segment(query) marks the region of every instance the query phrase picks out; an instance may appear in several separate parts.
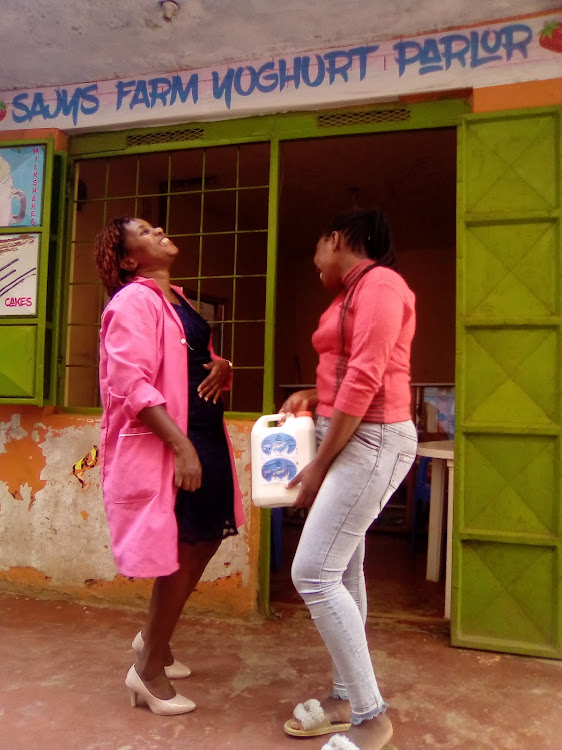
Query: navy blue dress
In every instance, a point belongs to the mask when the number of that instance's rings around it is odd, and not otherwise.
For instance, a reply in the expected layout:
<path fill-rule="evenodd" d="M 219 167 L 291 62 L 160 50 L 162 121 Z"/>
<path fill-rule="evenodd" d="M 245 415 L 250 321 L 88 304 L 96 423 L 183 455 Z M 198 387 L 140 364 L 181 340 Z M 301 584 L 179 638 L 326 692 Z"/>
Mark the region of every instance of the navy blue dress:
<path fill-rule="evenodd" d="M 235 525 L 233 480 L 229 449 L 223 426 L 223 406 L 221 398 L 216 404 L 199 397 L 197 388 L 210 373 L 202 366 L 212 361 L 209 349 L 211 331 L 209 324 L 189 305 L 178 297 L 181 304 L 173 305 L 183 325 L 189 348 L 188 357 L 188 436 L 195 448 L 202 466 L 202 483 L 199 489 L 193 492 L 178 488 L 175 509 L 180 541 L 192 544 L 201 541 L 219 540 L 238 533 Z"/>

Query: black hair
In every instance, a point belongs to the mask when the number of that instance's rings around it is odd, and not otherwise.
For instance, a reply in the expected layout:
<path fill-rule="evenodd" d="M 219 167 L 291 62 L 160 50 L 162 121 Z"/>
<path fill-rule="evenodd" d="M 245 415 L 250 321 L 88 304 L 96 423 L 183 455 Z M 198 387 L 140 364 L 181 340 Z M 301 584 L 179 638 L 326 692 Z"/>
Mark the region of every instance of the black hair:
<path fill-rule="evenodd" d="M 385 266 L 397 271 L 398 267 L 396 256 L 392 247 L 389 227 L 383 214 L 377 210 L 354 209 L 337 215 L 330 221 L 322 233 L 322 237 L 328 237 L 335 231 L 341 233 L 353 252 L 360 254 L 364 252 L 379 265 Z"/>

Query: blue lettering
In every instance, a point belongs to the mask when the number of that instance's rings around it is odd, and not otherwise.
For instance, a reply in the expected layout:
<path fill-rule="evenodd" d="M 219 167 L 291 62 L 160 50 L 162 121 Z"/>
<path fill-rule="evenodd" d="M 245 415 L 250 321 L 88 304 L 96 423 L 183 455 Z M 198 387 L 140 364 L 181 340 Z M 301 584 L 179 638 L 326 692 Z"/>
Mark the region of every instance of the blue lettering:
<path fill-rule="evenodd" d="M 404 74 L 408 66 L 418 63 L 420 75 L 451 68 L 453 61 L 457 61 L 462 68 L 466 67 L 467 55 L 470 59 L 470 67 L 474 68 L 504 59 L 499 49 L 504 48 L 506 61 L 510 61 L 517 50 L 526 59 L 528 55 L 528 46 L 532 39 L 532 29 L 524 24 L 509 24 L 498 31 L 486 29 L 481 33 L 473 29 L 468 36 L 461 34 L 448 34 L 437 40 L 432 38 L 423 40 L 423 44 L 412 40 L 399 41 L 393 47 L 396 54 L 395 60 L 398 65 L 399 77 Z M 327 57 L 338 53 L 328 53 Z M 343 74 L 344 80 L 348 79 Z M 363 64 L 366 68 L 365 60 Z"/>
<path fill-rule="evenodd" d="M 12 101 L 12 119 L 17 123 L 22 123 L 31 120 L 31 112 L 24 100 L 28 98 L 28 93 L 22 93 L 15 96 Z M 16 114 L 16 110 L 21 110 L 22 114 Z"/>
<path fill-rule="evenodd" d="M 501 33 L 494 30 L 487 30 L 482 34 L 480 42 L 483 50 L 488 54 L 492 55 L 498 52 L 501 47 L 502 43 L 502 37 Z M 490 40 L 490 37 L 494 39 L 493 44 Z"/>
<path fill-rule="evenodd" d="M 327 67 L 330 86 L 334 83 L 336 75 L 340 75 L 345 82 L 348 82 L 348 71 L 352 64 L 352 59 L 347 51 L 337 50 L 325 54 L 324 57 L 327 63 Z M 342 57 L 346 60 L 338 65 L 337 60 Z"/>
<path fill-rule="evenodd" d="M 261 66 L 256 73 L 256 88 L 263 93 L 268 93 L 276 89 L 279 84 L 279 75 L 276 71 L 270 73 L 266 71 L 275 71 L 275 63 L 271 61 Z M 270 82 L 266 84 L 261 80 Z"/>
<path fill-rule="evenodd" d="M 325 76 L 325 63 L 323 59 L 320 55 L 316 54 L 317 68 L 317 75 L 314 81 L 311 80 L 309 75 L 310 69 L 310 58 L 306 56 L 302 58 L 302 79 L 305 84 L 310 87 L 318 87 L 323 83 Z"/>
<path fill-rule="evenodd" d="M 442 54 L 445 65 L 445 70 L 448 70 L 451 66 L 453 60 L 458 60 L 464 69 L 466 62 L 465 56 L 470 49 L 470 41 L 465 35 L 457 34 L 450 34 L 440 39 L 439 42 L 442 46 Z M 459 43 L 463 45 L 460 49 L 453 50 L 453 46 Z"/>
<path fill-rule="evenodd" d="M 506 53 L 506 60 L 510 61 L 515 50 L 518 50 L 526 60 L 528 54 L 527 47 L 532 38 L 532 31 L 529 26 L 522 24 L 512 24 L 502 28 L 501 32 L 503 43 Z M 515 41 L 515 35 L 519 33 L 524 33 L 524 37 L 519 39 L 519 41 Z"/>
<path fill-rule="evenodd" d="M 81 97 L 81 89 L 77 87 L 69 101 L 68 91 L 66 89 L 60 90 L 56 89 L 57 105 L 56 111 L 49 116 L 52 118 L 56 117 L 61 112 L 65 117 L 72 116 L 73 125 L 77 124 L 78 115 Z"/>
<path fill-rule="evenodd" d="M 135 90 L 129 106 L 131 110 L 138 104 L 141 103 L 147 108 L 150 108 L 150 102 L 148 94 L 147 85 L 146 80 L 137 80 Z"/>
<path fill-rule="evenodd" d="M 235 92 L 242 96 L 248 96 L 252 94 L 256 86 L 255 78 L 256 72 L 252 66 L 244 67 L 237 67 L 233 80 Z M 242 76 L 244 75 L 244 71 L 248 71 L 249 83 L 248 88 L 245 90 L 242 86 Z"/>
<path fill-rule="evenodd" d="M 70 97 L 67 89 L 55 89 L 56 103 L 50 106 L 45 102 L 43 94 L 39 92 L 35 93 L 30 108 L 24 100 L 30 96 L 26 93 L 16 95 L 12 102 L 13 111 L 12 115 L 14 122 L 21 123 L 31 120 L 36 117 L 40 117 L 45 120 L 54 119 L 61 115 L 66 117 L 71 116 L 74 125 L 77 124 L 79 112 L 87 115 L 92 114 L 99 109 L 99 98 L 93 93 L 97 91 L 97 84 L 91 84 L 83 88 L 78 86 Z"/>
<path fill-rule="evenodd" d="M 214 98 L 218 100 L 224 97 L 227 108 L 230 109 L 232 92 L 233 81 L 235 70 L 229 67 L 221 83 L 219 77 L 219 75 L 216 71 L 212 71 L 213 93 Z"/>
<path fill-rule="evenodd" d="M 379 49 L 379 45 L 369 45 L 365 46 L 362 46 L 349 50 L 349 54 L 351 58 L 358 57 L 359 59 L 360 72 L 360 76 L 359 80 L 361 81 L 365 78 L 367 65 L 367 56 L 371 53 L 373 53 Z"/>
<path fill-rule="evenodd" d="M 154 107 L 157 101 L 161 101 L 163 106 L 167 106 L 167 97 L 172 89 L 172 84 L 168 78 L 160 77 L 148 80 L 148 82 L 150 101 L 150 108 Z M 159 91 L 160 86 L 162 90 Z"/>
<path fill-rule="evenodd" d="M 293 61 L 293 74 L 288 74 L 288 70 L 287 61 L 284 59 L 279 60 L 279 90 L 283 91 L 290 81 L 294 83 L 295 89 L 299 88 L 301 81 L 301 67 L 302 61 L 300 57 L 295 57 Z"/>
<path fill-rule="evenodd" d="M 498 60 L 502 59 L 501 55 L 490 55 L 479 58 L 479 47 L 480 41 L 478 31 L 473 31 L 470 33 L 471 55 L 470 67 L 473 68 Z"/>
<path fill-rule="evenodd" d="M 411 41 L 402 41 L 396 43 L 393 48 L 397 54 L 395 60 L 398 64 L 400 77 L 403 75 L 408 65 L 412 65 L 420 60 L 422 49 L 421 45 L 417 42 Z M 413 50 L 414 54 L 408 56 L 408 50 Z"/>
<path fill-rule="evenodd" d="M 197 73 L 193 73 L 190 77 L 184 89 L 182 83 L 182 78 L 178 75 L 174 75 L 172 79 L 172 92 L 170 100 L 170 105 L 173 105 L 178 97 L 182 103 L 185 103 L 191 93 L 194 104 L 198 102 L 198 85 L 199 79 Z"/>
<path fill-rule="evenodd" d="M 37 116 L 41 116 L 45 119 L 49 119 L 57 115 L 52 115 L 48 105 L 44 101 L 43 94 L 40 92 L 35 92 L 33 100 L 31 107 L 31 111 L 30 120 Z M 59 105 L 57 105 L 57 110 L 56 114 L 58 114 L 58 109 Z"/>
<path fill-rule="evenodd" d="M 84 115 L 91 115 L 98 111 L 100 104 L 98 96 L 92 92 L 97 92 L 98 88 L 97 84 L 91 84 L 83 88 L 81 92 L 83 101 L 81 105 L 81 110 Z"/>
<path fill-rule="evenodd" d="M 136 80 L 129 81 L 117 81 L 117 102 L 116 109 L 118 112 L 122 105 L 123 101 L 126 96 L 130 95 L 132 90 L 135 86 Z"/>
<path fill-rule="evenodd" d="M 420 65 L 419 74 L 422 75 L 429 73 L 443 70 L 442 59 L 441 55 L 439 51 L 438 44 L 436 39 L 425 39 L 420 59 Z"/>

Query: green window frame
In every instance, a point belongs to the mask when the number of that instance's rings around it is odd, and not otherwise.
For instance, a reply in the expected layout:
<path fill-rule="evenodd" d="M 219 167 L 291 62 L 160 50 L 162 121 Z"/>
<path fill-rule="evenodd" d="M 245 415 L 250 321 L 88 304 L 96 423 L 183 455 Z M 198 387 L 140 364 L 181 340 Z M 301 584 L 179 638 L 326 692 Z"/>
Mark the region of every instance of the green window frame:
<path fill-rule="evenodd" d="M 33 226 L 21 226 L 17 225 L 0 228 L 0 236 L 38 234 L 38 258 L 35 314 L 0 317 L 0 348 L 2 363 L 0 370 L 0 403 L 41 405 L 54 403 L 56 394 L 58 327 L 61 277 L 62 231 L 64 204 L 64 182 L 66 154 L 55 152 L 53 138 L 40 138 L 31 140 L 0 141 L 0 148 L 30 148 L 39 147 L 44 149 L 44 168 L 41 201 L 41 223 Z"/>
<path fill-rule="evenodd" d="M 172 270 L 172 282 L 178 284 L 209 320 L 217 353 L 232 361 L 238 374 L 230 391 L 225 394 L 226 409 L 232 412 L 233 406 L 252 405 L 255 412 L 260 411 L 264 364 L 260 346 L 265 326 L 265 310 L 269 201 L 269 142 L 236 144 L 219 147 L 199 146 L 189 149 L 143 152 L 110 158 L 80 159 L 75 163 L 70 239 L 69 296 L 66 335 L 65 375 L 61 397 L 63 403 L 78 408 L 85 406 L 99 407 L 97 383 L 97 337 L 101 312 L 107 299 L 92 262 L 92 249 L 95 236 L 115 215 L 139 216 L 164 229 L 182 251 Z"/>
<path fill-rule="evenodd" d="M 383 132 L 393 130 L 413 130 L 425 128 L 458 126 L 461 117 L 470 109 L 467 101 L 451 99 L 442 101 L 411 104 L 394 103 L 322 112 L 294 113 L 206 123 L 192 123 L 162 127 L 80 135 L 70 139 L 70 156 L 71 178 L 76 192 L 75 167 L 79 161 L 143 154 L 259 143 L 269 143 L 269 182 L 265 316 L 263 378 L 263 399 L 261 411 L 243 412 L 226 410 L 228 419 L 255 419 L 261 413 L 274 412 L 274 369 L 276 280 L 280 151 L 283 141 Z M 72 206 L 69 206 L 68 238 L 72 237 Z M 70 246 L 69 239 L 65 280 L 69 280 Z M 59 389 L 59 403 L 64 403 L 64 376 Z M 64 319 L 68 320 L 68 286 L 67 282 Z M 62 352 L 66 352 L 66 343 L 63 336 Z M 90 410 L 76 407 L 81 412 Z"/>

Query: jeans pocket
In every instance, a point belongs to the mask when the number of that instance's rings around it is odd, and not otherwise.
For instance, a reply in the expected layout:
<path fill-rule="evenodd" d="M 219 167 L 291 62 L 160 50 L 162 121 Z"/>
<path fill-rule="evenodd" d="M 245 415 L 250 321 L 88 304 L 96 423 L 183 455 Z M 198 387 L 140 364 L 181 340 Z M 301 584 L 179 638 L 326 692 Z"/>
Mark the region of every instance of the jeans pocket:
<path fill-rule="evenodd" d="M 381 448 L 383 440 L 382 437 L 382 433 L 380 425 L 376 424 L 361 423 L 354 432 L 350 440 L 369 450 L 378 452 Z"/>
<path fill-rule="evenodd" d="M 395 463 L 390 481 L 390 486 L 394 491 L 405 478 L 415 459 L 415 454 L 400 452 L 398 455 Z"/>

